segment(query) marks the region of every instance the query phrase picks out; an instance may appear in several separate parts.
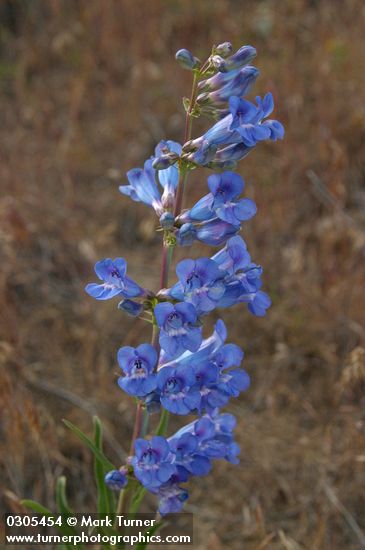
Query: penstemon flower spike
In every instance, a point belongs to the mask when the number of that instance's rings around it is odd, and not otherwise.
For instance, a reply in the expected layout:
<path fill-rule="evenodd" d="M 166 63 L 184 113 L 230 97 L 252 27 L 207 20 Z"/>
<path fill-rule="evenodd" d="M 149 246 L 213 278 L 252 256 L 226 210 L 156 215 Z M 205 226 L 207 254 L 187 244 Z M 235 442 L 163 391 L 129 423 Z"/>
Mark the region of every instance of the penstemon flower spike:
<path fill-rule="evenodd" d="M 250 198 L 241 198 L 244 182 L 240 175 L 232 171 L 238 161 L 243 158 L 261 141 L 281 139 L 285 133 L 280 122 L 267 119 L 275 107 L 270 93 L 252 103 L 244 98 L 259 74 L 257 68 L 247 65 L 257 55 L 253 46 L 244 46 L 232 54 L 232 46 L 229 42 L 213 47 L 211 55 L 203 65 L 187 49 L 179 50 L 175 58 L 182 67 L 193 72 L 193 83 L 190 99 L 184 98 L 186 120 L 183 145 L 170 140 L 159 142 L 151 158 L 146 161 L 143 168 L 132 169 L 127 174 L 129 184 L 120 186 L 120 192 L 155 209 L 163 235 L 160 289 L 156 294 L 144 289 L 126 276 L 126 264 L 123 259 L 99 261 L 94 269 L 104 284 L 91 284 L 86 287 L 87 293 L 99 300 L 121 295 L 124 299 L 118 307 L 135 317 L 147 309 L 152 315 L 153 331 L 151 344 L 142 344 L 135 348 L 124 346 L 118 352 L 118 362 L 125 375 L 119 378 L 119 387 L 138 399 L 136 420 L 127 467 L 130 477 L 136 479 L 146 489 L 159 497 L 159 511 L 161 515 L 181 510 L 189 493 L 181 486 L 193 476 L 201 476 L 210 473 L 212 459 L 225 459 L 236 464 L 239 449 L 231 433 L 236 422 L 232 416 L 219 412 L 231 397 L 236 397 L 250 385 L 249 376 L 240 366 L 243 356 L 242 350 L 234 344 L 225 344 L 227 333 L 223 321 L 219 321 L 211 338 L 203 339 L 203 318 L 214 309 L 246 303 L 250 312 L 258 317 L 264 315 L 271 302 L 269 296 L 261 290 L 262 268 L 252 262 L 245 243 L 238 234 L 243 224 L 253 217 L 258 209 Z M 177 282 L 168 289 L 168 279 L 173 247 L 178 246 L 191 246 L 195 240 L 214 246 L 225 246 L 211 257 L 181 260 L 176 267 Z M 188 209 L 183 210 L 184 192 L 189 171 L 203 165 L 216 171 L 208 179 L 209 192 Z M 196 414 L 198 418 L 167 439 L 165 433 L 168 413 L 179 415 Z M 150 438 L 140 438 L 143 414 L 146 432 L 149 414 L 158 411 L 163 415 L 158 432 Z M 193 118 L 205 116 L 219 120 L 200 137 L 191 140 Z M 125 475 L 111 471 L 106 476 L 107 485 L 125 491 Z"/>
<path fill-rule="evenodd" d="M 250 313 L 262 317 L 272 301 L 261 288 L 262 267 L 252 262 L 245 242 L 238 232 L 258 211 L 252 199 L 242 196 L 244 181 L 234 170 L 237 164 L 262 141 L 282 139 L 285 132 L 280 122 L 268 118 L 275 107 L 271 92 L 253 102 L 245 98 L 258 76 L 258 70 L 249 64 L 257 54 L 253 46 L 242 46 L 235 53 L 229 41 L 212 47 L 211 54 L 203 64 L 187 49 L 177 51 L 176 60 L 185 69 L 193 72 L 193 82 L 190 97 L 182 99 L 186 114 L 183 143 L 162 139 L 142 168 L 135 168 L 127 172 L 128 183 L 118 187 L 122 194 L 153 209 L 157 216 L 156 230 L 162 232 L 161 271 L 159 289 L 154 292 L 141 286 L 127 275 L 127 263 L 124 258 L 104 259 L 96 263 L 95 272 L 100 282 L 87 284 L 85 291 L 96 300 L 119 299 L 118 309 L 133 317 L 152 322 L 151 343 L 141 343 L 136 348 L 126 345 L 117 350 L 117 359 L 122 373 L 117 382 L 120 389 L 136 400 L 136 414 L 129 454 L 125 463 L 117 470 L 102 453 L 100 421 L 95 419 L 95 443 L 72 424 L 65 422 L 94 452 L 99 492 L 99 512 L 136 513 L 146 490 L 157 496 L 159 515 L 181 511 L 188 496 L 186 484 L 191 477 L 208 475 L 215 459 L 238 464 L 239 447 L 234 439 L 235 417 L 220 411 L 229 401 L 248 389 L 251 378 L 241 366 L 244 355 L 239 346 L 226 342 L 227 330 L 223 320 L 218 320 L 211 336 L 204 338 L 204 319 L 211 311 L 245 303 Z M 169 274 L 173 251 L 176 246 L 190 246 L 196 241 L 220 248 L 215 254 L 195 259 L 185 258 L 176 265 L 176 279 L 169 288 Z M 207 191 L 197 203 L 184 208 L 184 193 L 189 173 L 202 166 L 213 170 L 207 181 Z M 169 413 L 182 417 L 191 413 L 197 418 L 171 435 L 167 434 Z M 192 139 L 193 119 L 199 117 L 215 120 L 202 135 Z M 148 435 L 149 417 L 152 413 L 160 416 L 156 432 Z M 111 491 L 120 491 L 117 507 Z M 103 472 L 105 486 L 100 487 L 100 472 Z"/>

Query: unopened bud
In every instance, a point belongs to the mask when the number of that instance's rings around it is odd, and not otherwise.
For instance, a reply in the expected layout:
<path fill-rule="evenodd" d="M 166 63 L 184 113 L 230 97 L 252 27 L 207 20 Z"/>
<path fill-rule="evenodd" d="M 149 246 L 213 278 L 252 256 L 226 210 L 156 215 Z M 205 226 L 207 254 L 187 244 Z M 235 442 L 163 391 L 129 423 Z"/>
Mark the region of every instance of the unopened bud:
<path fill-rule="evenodd" d="M 225 70 L 226 63 L 222 56 L 217 55 L 213 55 L 215 56 L 212 56 L 211 61 L 214 67 L 219 71 L 220 71 L 224 72 Z"/>
<path fill-rule="evenodd" d="M 128 482 L 127 473 L 127 468 L 121 468 L 118 470 L 113 470 L 109 472 L 105 475 L 104 482 L 110 489 L 118 491 L 122 489 L 126 486 Z"/>
<path fill-rule="evenodd" d="M 192 53 L 186 49 L 182 49 L 175 53 L 175 58 L 180 65 L 182 67 L 185 69 L 190 70 L 194 69 L 197 65 L 198 60 L 194 57 Z"/>
<path fill-rule="evenodd" d="M 232 52 L 233 50 L 232 44 L 229 42 L 225 42 L 223 43 L 218 45 L 215 49 L 216 54 L 224 58 L 229 56 Z"/>
<path fill-rule="evenodd" d="M 129 299 L 125 299 L 118 303 L 118 309 L 125 311 L 128 315 L 135 317 L 139 316 L 142 312 L 144 308 L 143 309 L 143 305 L 139 303 Z"/>
<path fill-rule="evenodd" d="M 145 404 L 147 412 L 150 414 L 158 413 L 160 411 L 161 405 L 160 401 L 160 397 L 157 392 L 153 392 L 149 394 L 148 394 L 145 399 Z"/>
<path fill-rule="evenodd" d="M 159 220 L 162 228 L 168 230 L 173 228 L 175 219 L 173 214 L 170 212 L 164 212 L 161 216 Z"/>
<path fill-rule="evenodd" d="M 178 160 L 179 156 L 176 152 L 170 152 L 168 153 L 160 156 L 154 159 L 152 165 L 155 170 L 163 170 L 167 168 L 172 165 Z"/>
<path fill-rule="evenodd" d="M 191 223 L 184 223 L 178 231 L 176 235 L 177 240 L 180 246 L 191 246 L 196 239 L 196 230 L 193 224 Z"/>

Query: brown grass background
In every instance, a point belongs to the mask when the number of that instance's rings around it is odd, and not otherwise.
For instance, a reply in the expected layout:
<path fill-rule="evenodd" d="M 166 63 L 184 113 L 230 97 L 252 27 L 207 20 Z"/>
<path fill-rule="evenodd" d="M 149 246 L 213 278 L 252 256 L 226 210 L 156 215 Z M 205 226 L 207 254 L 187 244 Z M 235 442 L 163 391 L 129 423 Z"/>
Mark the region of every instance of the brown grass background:
<path fill-rule="evenodd" d="M 93 280 L 93 263 L 101 257 L 124 255 L 128 260 L 131 274 L 145 285 L 157 289 L 160 239 L 152 212 L 120 195 L 117 187 L 131 167 L 140 166 L 161 138 L 182 140 L 183 112 L 180 98 L 190 92 L 190 74 L 175 66 L 174 51 L 185 46 L 204 59 L 213 43 L 229 40 L 237 47 L 248 42 L 258 47 L 257 65 L 262 73 L 254 93 L 274 92 L 277 118 L 286 125 L 286 141 L 260 145 L 238 168 L 247 182 L 247 194 L 256 199 L 260 212 L 243 230 L 253 258 L 265 267 L 265 285 L 274 301 L 266 318 L 256 320 L 241 307 L 222 312 L 232 341 L 242 345 L 246 353 L 245 365 L 252 377 L 251 389 L 227 408 L 238 417 L 237 436 L 242 448 L 240 467 L 217 463 L 211 476 L 192 481 L 188 510 L 195 513 L 196 549 L 351 550 L 365 547 L 364 286 L 365 81 L 364 60 L 365 7 L 362 0 L 285 0 L 279 1 L 193 0 L 1 1 L 0 82 L 1 106 L 0 290 L 1 332 L 0 339 L 1 473 L 4 510 L 20 511 L 18 497 L 34 498 L 52 507 L 55 478 L 62 473 L 68 476 L 68 493 L 73 506 L 80 511 L 95 511 L 91 455 L 61 424 L 64 416 L 90 433 L 92 413 L 97 412 L 105 425 L 107 453 L 121 463 L 133 426 L 133 402 L 117 388 L 115 352 L 120 345 L 149 341 L 149 332 L 142 322 L 126 319 L 113 303 L 97 303 L 83 293 L 84 284 Z M 203 170 L 191 178 L 187 198 L 190 204 L 207 189 Z M 207 248 L 197 247 L 190 253 L 208 255 Z M 206 127 L 206 122 L 197 122 L 194 135 Z M 182 424 L 177 418 L 170 429 Z M 145 506 L 152 510 L 153 498 Z"/>

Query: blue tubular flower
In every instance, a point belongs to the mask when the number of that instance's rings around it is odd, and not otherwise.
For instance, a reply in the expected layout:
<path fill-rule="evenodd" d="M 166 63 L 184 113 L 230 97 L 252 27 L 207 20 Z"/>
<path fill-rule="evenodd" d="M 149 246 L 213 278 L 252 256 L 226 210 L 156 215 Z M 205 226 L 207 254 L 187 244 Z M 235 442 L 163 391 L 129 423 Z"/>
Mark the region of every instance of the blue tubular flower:
<path fill-rule="evenodd" d="M 175 163 L 167 168 L 158 171 L 158 178 L 160 183 L 163 188 L 162 203 L 164 207 L 172 207 L 179 178 L 178 168 Z M 169 140 L 161 140 L 155 149 L 155 159 L 161 158 L 164 156 L 174 156 L 176 161 L 182 152 L 182 147 L 179 143 Z"/>
<path fill-rule="evenodd" d="M 132 300 L 127 299 L 123 299 L 118 305 L 118 309 L 125 311 L 127 314 L 133 317 L 137 317 L 143 312 L 144 308 L 145 307 L 141 304 Z"/>
<path fill-rule="evenodd" d="M 234 161 L 242 158 L 260 141 L 269 139 L 274 141 L 284 137 L 284 129 L 280 122 L 272 120 L 264 120 L 271 112 L 273 108 L 273 102 L 272 93 L 267 93 L 263 100 L 256 96 L 257 106 L 246 100 L 233 95 L 229 99 L 229 108 L 230 112 L 215 124 L 201 137 L 187 143 L 184 147 L 188 159 L 192 158 L 197 164 L 206 165 L 213 165 L 217 159 L 218 164 L 230 160 Z M 214 159 L 207 160 L 204 155 L 200 159 L 200 150 L 213 148 L 218 147 Z M 240 144 L 240 148 L 234 148 L 226 150 L 227 146 L 232 146 Z"/>
<path fill-rule="evenodd" d="M 218 150 L 214 158 L 213 162 L 207 164 L 208 167 L 217 167 L 224 166 L 228 162 L 236 163 L 244 158 L 252 149 L 252 147 L 249 147 L 243 143 L 237 143 L 229 145 Z"/>
<path fill-rule="evenodd" d="M 86 292 L 91 296 L 99 300 L 106 300 L 118 295 L 128 298 L 142 296 L 147 292 L 143 289 L 126 275 L 127 263 L 123 258 L 117 258 L 113 260 L 109 258 L 100 261 L 95 264 L 95 271 L 100 280 L 105 281 L 101 284 L 93 283 L 88 284 L 85 288 Z"/>
<path fill-rule="evenodd" d="M 247 249 L 247 245 L 241 237 L 237 235 L 228 240 L 225 247 L 215 254 L 212 258 L 221 269 L 225 270 L 228 274 L 233 275 L 237 271 L 245 268 L 251 264 L 251 259 Z"/>
<path fill-rule="evenodd" d="M 149 206 L 153 207 L 157 214 L 160 216 L 163 212 L 160 193 L 156 184 L 155 177 L 155 171 L 152 166 L 153 160 L 149 158 L 144 165 L 144 169 L 138 168 L 133 169 L 126 173 L 130 185 L 124 185 L 119 187 L 120 192 L 128 196 L 133 200 L 137 202 L 142 202 Z"/>
<path fill-rule="evenodd" d="M 256 99 L 258 106 L 257 108 L 251 103 L 246 100 L 235 97 L 230 98 L 229 103 L 232 119 L 230 130 L 236 130 L 240 135 L 244 144 L 252 147 L 259 141 L 270 139 L 275 140 L 284 138 L 284 127 L 277 121 L 261 121 L 271 114 L 274 108 L 274 101 L 271 93 L 267 93 L 263 100 L 258 95 Z"/>
<path fill-rule="evenodd" d="M 225 291 L 225 286 L 223 282 L 224 273 L 218 267 L 216 263 L 208 258 L 200 258 L 196 260 L 188 259 L 180 261 L 176 268 L 176 272 L 180 282 L 170 289 L 170 295 L 174 298 L 180 300 L 184 300 L 193 304 L 199 314 L 213 310 Z"/>
<path fill-rule="evenodd" d="M 158 512 L 163 516 L 170 513 L 177 513 L 181 511 L 183 507 L 184 503 L 188 498 L 188 492 L 180 487 L 176 481 L 170 481 L 160 486 L 158 489 L 150 489 L 152 493 L 156 494 L 159 498 L 159 505 Z"/>
<path fill-rule="evenodd" d="M 214 219 L 204 222 L 202 222 L 196 225 L 196 238 L 201 242 L 210 246 L 219 246 L 226 243 L 227 239 L 235 235 L 240 229 L 240 225 L 233 225 L 222 220 L 218 218 L 212 218 Z"/>
<path fill-rule="evenodd" d="M 201 345 L 197 351 L 193 352 L 187 351 L 175 360 L 166 363 L 166 357 L 162 352 L 160 355 L 160 363 L 164 369 L 165 366 L 175 366 L 190 365 L 193 356 L 195 363 L 205 362 L 215 356 L 218 351 L 223 345 L 227 337 L 227 331 L 224 322 L 219 319 L 215 325 L 214 331 L 210 337 L 203 340 Z"/>
<path fill-rule="evenodd" d="M 169 439 L 169 444 L 171 449 L 175 454 L 175 463 L 178 468 L 178 475 L 185 479 L 190 475 L 197 476 L 205 476 L 211 471 L 211 462 L 207 457 L 199 453 L 198 446 L 198 439 L 193 435 L 189 433 L 186 433 L 177 438 L 175 437 Z"/>
<path fill-rule="evenodd" d="M 255 48 L 249 45 L 245 45 L 240 48 L 232 55 L 226 59 L 224 59 L 218 55 L 213 57 L 213 64 L 219 71 L 224 73 L 238 69 L 250 63 L 255 56 L 257 52 Z"/>
<path fill-rule="evenodd" d="M 195 387 L 195 377 L 193 369 L 189 366 L 180 366 L 176 368 L 165 366 L 158 371 L 157 378 L 157 383 L 160 393 L 160 400 L 163 407 L 167 410 L 175 414 L 183 415 L 188 414 L 199 407 L 200 403 L 200 393 Z"/>
<path fill-rule="evenodd" d="M 191 246 L 196 239 L 197 237 L 197 231 L 195 227 L 192 223 L 184 223 L 179 229 L 176 233 L 176 239 L 180 246 Z"/>
<path fill-rule="evenodd" d="M 244 186 L 243 179 L 237 174 L 228 171 L 221 174 L 213 174 L 208 179 L 208 185 L 211 191 L 213 197 L 212 208 L 217 216 L 224 221 L 237 226 L 241 221 L 245 221 L 251 218 L 255 215 L 257 210 L 254 201 L 248 198 L 237 201 L 236 200 L 243 190 Z"/>
<path fill-rule="evenodd" d="M 118 470 L 113 470 L 109 472 L 105 475 L 104 481 L 107 486 L 112 490 L 119 491 L 125 487 L 128 483 L 127 472 L 126 468 L 122 468 Z"/>
<path fill-rule="evenodd" d="M 255 215 L 257 210 L 254 201 L 247 198 L 238 200 L 239 195 L 242 193 L 244 186 L 244 180 L 237 174 L 231 171 L 227 171 L 220 174 L 213 174 L 208 179 L 208 185 L 211 192 L 198 201 L 190 210 L 183 213 L 179 219 L 189 221 L 208 221 L 212 222 L 208 227 L 204 226 L 199 228 L 196 235 L 199 240 L 208 239 L 211 243 L 220 244 L 226 240 L 227 236 L 236 233 L 239 227 L 241 222 L 249 220 Z M 216 218 L 228 224 L 222 226 Z M 211 230 L 213 225 L 215 231 Z M 217 240 L 217 234 L 220 236 Z"/>
<path fill-rule="evenodd" d="M 168 442 L 163 436 L 154 436 L 150 441 L 141 439 L 135 440 L 135 456 L 132 457 L 131 462 L 136 477 L 145 487 L 150 488 L 158 487 L 167 482 L 176 471 L 176 467 L 172 464 L 173 458 Z"/>
<path fill-rule="evenodd" d="M 145 396 L 154 390 L 157 387 L 156 376 L 153 372 L 157 364 L 157 353 L 154 347 L 149 344 L 142 344 L 136 348 L 128 346 L 120 348 L 117 355 L 119 365 L 126 375 L 118 379 L 118 383 L 121 388 L 129 394 L 134 396 L 141 397 Z"/>
<path fill-rule="evenodd" d="M 261 317 L 266 315 L 266 310 L 271 306 L 272 302 L 268 294 L 262 291 L 258 291 L 257 293 L 248 297 L 241 296 L 239 301 L 248 303 L 248 308 L 251 313 L 256 316 Z"/>
<path fill-rule="evenodd" d="M 230 97 L 235 96 L 241 97 L 247 94 L 256 80 L 260 72 L 254 67 L 250 66 L 242 69 L 236 73 L 233 79 L 232 79 L 219 89 L 213 92 L 200 94 L 197 99 L 197 103 L 202 106 L 214 106 L 214 108 L 223 108 L 227 109 L 227 104 Z"/>
<path fill-rule="evenodd" d="M 222 88 L 228 84 L 233 80 L 234 80 L 238 73 L 238 70 L 232 71 L 225 73 L 221 73 L 219 72 L 213 76 L 208 79 L 200 81 L 198 85 L 198 91 L 204 93 L 216 91 Z"/>
<path fill-rule="evenodd" d="M 226 370 L 230 367 L 239 364 L 240 360 L 239 361 L 232 355 L 224 368 L 218 366 L 218 358 L 214 359 L 214 363 L 196 364 L 193 367 L 201 396 L 200 411 L 204 410 L 209 413 L 227 404 L 231 397 L 237 397 L 241 392 L 246 390 L 249 386 L 250 380 L 248 374 L 242 369 L 234 369 Z M 229 355 L 231 352 L 230 347 L 237 348 L 233 345 L 228 345 L 221 348 Z"/>
<path fill-rule="evenodd" d="M 164 302 L 156 305 L 154 311 L 157 323 L 160 328 L 160 335 L 159 340 L 161 347 L 167 354 L 172 359 L 180 355 L 187 350 L 196 351 L 199 347 L 202 341 L 201 327 L 194 326 L 197 322 L 197 312 L 193 304 L 182 302 L 174 305 L 169 302 Z"/>

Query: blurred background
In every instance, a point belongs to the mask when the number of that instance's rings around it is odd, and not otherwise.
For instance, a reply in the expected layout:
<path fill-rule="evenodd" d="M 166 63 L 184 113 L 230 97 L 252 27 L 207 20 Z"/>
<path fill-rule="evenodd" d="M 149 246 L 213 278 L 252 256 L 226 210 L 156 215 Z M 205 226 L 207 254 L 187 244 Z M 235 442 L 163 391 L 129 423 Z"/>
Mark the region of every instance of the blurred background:
<path fill-rule="evenodd" d="M 181 97 L 190 93 L 191 74 L 175 65 L 174 52 L 185 46 L 201 59 L 208 56 L 213 43 L 253 44 L 259 52 L 255 65 L 262 71 L 251 97 L 272 90 L 277 105 L 274 114 L 287 128 L 284 142 L 260 144 L 239 166 L 250 196 L 258 203 L 259 214 L 243 228 L 253 260 L 265 266 L 264 285 L 274 300 L 266 318 L 255 319 L 241 306 L 221 313 L 229 329 L 229 340 L 245 348 L 245 366 L 252 378 L 251 389 L 227 408 L 238 417 L 237 437 L 242 448 L 240 466 L 218 463 L 209 477 L 193 480 L 187 510 L 195 514 L 196 549 L 332 549 L 365 548 L 365 415 L 364 285 L 365 121 L 365 7 L 362 0 L 202 1 L 165 0 L 15 1 L 0 2 L 1 185 L 0 210 L 1 271 L 0 276 L 0 407 L 2 415 L 0 450 L 3 510 L 20 511 L 18 497 L 34 498 L 52 507 L 55 478 L 62 473 L 68 476 L 68 493 L 74 508 L 82 512 L 95 510 L 91 455 L 62 424 L 64 417 L 91 433 L 91 414 L 98 413 L 105 426 L 107 455 L 121 463 L 129 443 L 134 419 L 132 401 L 117 388 L 116 349 L 149 340 L 149 328 L 116 310 L 116 302 L 98 303 L 83 293 L 84 284 L 94 280 L 93 264 L 102 257 L 126 256 L 130 272 L 143 286 L 158 288 L 160 238 L 152 211 L 130 202 L 117 191 L 128 169 L 142 165 L 160 139 L 182 140 L 184 116 Z M 206 191 L 206 173 L 202 170 L 191 178 L 187 195 L 190 204 Z M 209 125 L 207 120 L 195 124 L 195 137 Z M 195 247 L 190 254 L 209 255 L 207 247 Z M 146 502 L 146 511 L 155 505 L 152 498 Z M 182 425 L 178 418 L 170 430 Z"/>

